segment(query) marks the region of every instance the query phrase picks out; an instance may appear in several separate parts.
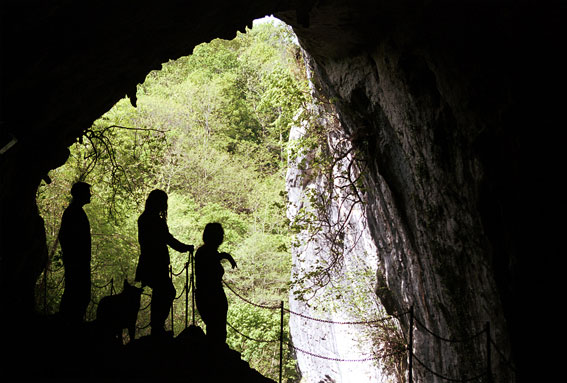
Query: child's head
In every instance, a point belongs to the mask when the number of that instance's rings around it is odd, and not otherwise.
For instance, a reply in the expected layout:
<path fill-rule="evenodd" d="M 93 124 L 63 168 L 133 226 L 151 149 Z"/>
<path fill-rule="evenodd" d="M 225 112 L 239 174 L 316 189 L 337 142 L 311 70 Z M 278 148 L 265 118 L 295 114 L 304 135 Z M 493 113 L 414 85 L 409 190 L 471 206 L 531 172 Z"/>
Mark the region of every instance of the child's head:
<path fill-rule="evenodd" d="M 223 242 L 224 236 L 224 231 L 221 224 L 216 222 L 208 223 L 205 227 L 203 234 L 203 241 L 205 244 L 217 247 Z"/>

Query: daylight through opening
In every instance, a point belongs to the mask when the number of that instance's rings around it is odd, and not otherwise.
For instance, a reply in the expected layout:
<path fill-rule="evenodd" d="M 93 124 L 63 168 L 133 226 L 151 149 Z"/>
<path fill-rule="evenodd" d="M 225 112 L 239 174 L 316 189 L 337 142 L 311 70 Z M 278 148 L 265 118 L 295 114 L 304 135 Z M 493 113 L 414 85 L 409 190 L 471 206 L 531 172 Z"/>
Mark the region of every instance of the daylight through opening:
<path fill-rule="evenodd" d="M 85 210 L 90 222 L 92 243 L 91 280 L 91 301 L 86 312 L 86 322 L 97 320 L 97 309 L 103 297 L 121 292 L 124 279 L 133 286 L 139 261 L 138 220 L 150 191 L 160 189 L 168 195 L 167 223 L 171 234 L 179 241 L 200 248 L 204 226 L 211 221 L 223 224 L 224 241 L 218 250 L 232 255 L 238 266 L 234 269 L 224 262 L 228 315 L 227 344 L 264 375 L 278 381 L 281 364 L 285 381 L 296 381 L 310 369 L 326 369 L 325 363 L 361 361 L 363 365 L 342 366 L 344 376 L 375 379 L 380 367 L 403 379 L 404 341 L 397 320 L 386 323 L 376 320 L 386 316 L 373 290 L 377 260 L 368 247 L 371 242 L 365 227 L 345 232 L 354 219 L 364 214 L 360 177 L 364 170 L 341 129 L 331 101 L 318 95 L 308 77 L 309 69 L 292 29 L 274 17 L 254 21 L 254 26 L 232 40 L 217 39 L 195 47 L 192 55 L 164 64 L 162 70 L 149 73 L 143 84 L 108 111 L 70 148 L 71 154 L 66 164 L 50 173 L 50 182 L 41 184 L 36 199 L 46 226 L 49 257 L 46 273 L 37 282 L 37 305 L 48 315 L 58 314 L 64 289 L 64 265 L 58 239 L 62 215 L 69 202 L 71 186 L 78 181 L 90 183 L 93 195 Z M 177 293 L 165 327 L 177 337 L 194 319 L 199 327 L 206 328 L 191 302 L 190 283 L 192 272 L 189 253 L 170 250 L 170 275 Z M 141 299 L 134 337 L 140 338 L 150 334 L 151 288 L 145 287 Z M 284 302 L 287 315 L 281 317 L 280 302 Z M 367 326 L 332 326 L 352 322 Z M 387 366 L 379 361 L 382 354 L 388 355 Z M 281 363 L 279 340 L 285 342 Z"/>

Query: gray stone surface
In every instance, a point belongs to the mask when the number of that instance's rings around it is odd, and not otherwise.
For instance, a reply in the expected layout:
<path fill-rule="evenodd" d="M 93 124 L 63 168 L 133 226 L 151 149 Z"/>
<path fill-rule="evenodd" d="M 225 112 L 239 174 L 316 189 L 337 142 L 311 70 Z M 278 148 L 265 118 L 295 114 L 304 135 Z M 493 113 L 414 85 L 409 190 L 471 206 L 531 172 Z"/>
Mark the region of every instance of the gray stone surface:
<path fill-rule="evenodd" d="M 315 234 L 304 228 L 295 238 L 296 246 L 292 247 L 292 279 L 298 280 L 320 265 L 329 265 L 333 260 L 332 244 L 328 238 L 340 233 L 342 241 L 334 250 L 340 252 L 341 258 L 330 274 L 330 279 L 307 278 L 305 282 L 290 291 L 290 310 L 308 317 L 322 319 L 329 322 L 322 322 L 291 314 L 290 319 L 290 330 L 300 371 L 305 383 L 325 381 L 340 383 L 377 382 L 386 382 L 389 377 L 382 369 L 381 359 L 371 359 L 377 355 L 372 351 L 379 346 L 371 336 L 373 330 L 369 326 L 341 324 L 336 322 L 347 322 L 372 320 L 386 315 L 373 291 L 378 263 L 377 249 L 370 234 L 363 204 L 350 201 L 351 196 L 339 188 L 347 183 L 337 175 L 347 170 L 353 155 L 348 155 L 334 167 L 333 171 L 337 176 L 330 179 L 304 170 L 305 166 L 310 167 L 310 159 L 314 153 L 303 151 L 296 157 L 290 157 L 286 180 L 289 201 L 288 218 L 292 221 L 301 220 L 300 210 L 326 215 L 322 218 L 334 222 L 336 227 L 322 226 L 322 231 Z M 332 110 L 321 105 L 311 105 L 311 114 L 319 117 L 314 121 L 299 121 L 290 134 L 290 145 L 296 143 L 304 137 L 307 123 L 323 124 L 330 133 L 323 145 L 332 151 L 343 142 L 347 150 L 350 146 L 337 124 Z M 333 182 L 333 194 L 337 193 L 335 201 L 322 211 L 314 209 L 307 196 L 310 192 L 320 196 L 328 196 L 329 181 Z M 300 300 L 295 294 L 300 286 L 309 287 L 309 292 Z"/>

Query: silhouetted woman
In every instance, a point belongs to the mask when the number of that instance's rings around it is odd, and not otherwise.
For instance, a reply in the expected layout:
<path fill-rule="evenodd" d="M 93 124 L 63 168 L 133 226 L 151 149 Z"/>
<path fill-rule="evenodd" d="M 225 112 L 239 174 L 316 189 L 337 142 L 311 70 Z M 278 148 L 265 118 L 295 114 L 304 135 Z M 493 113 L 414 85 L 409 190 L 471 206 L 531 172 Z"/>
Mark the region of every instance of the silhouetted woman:
<path fill-rule="evenodd" d="M 227 253 L 219 253 L 218 248 L 223 241 L 224 237 L 224 232 L 220 223 L 210 223 L 206 225 L 203 234 L 203 239 L 204 245 L 197 250 L 195 257 L 196 287 L 196 300 L 197 308 L 201 317 L 205 323 L 207 336 L 215 343 L 225 343 L 227 334 L 226 330 L 226 326 L 228 306 L 227 299 L 222 286 L 222 279 L 224 272 L 221 262 L 222 259 L 227 259 L 231 264 L 233 269 L 238 266 L 231 255 Z"/>
<path fill-rule="evenodd" d="M 170 261 L 168 246 L 179 252 L 193 251 L 193 246 L 184 244 L 173 237 L 169 232 L 167 221 L 168 197 L 164 191 L 157 189 L 149 193 L 145 206 L 145 210 L 138 219 L 138 238 L 140 246 L 140 255 L 135 280 L 152 288 L 151 313 L 151 329 L 152 335 L 161 335 L 165 333 L 164 326 L 171 305 L 176 293 L 175 289 L 169 275 L 169 267 Z"/>

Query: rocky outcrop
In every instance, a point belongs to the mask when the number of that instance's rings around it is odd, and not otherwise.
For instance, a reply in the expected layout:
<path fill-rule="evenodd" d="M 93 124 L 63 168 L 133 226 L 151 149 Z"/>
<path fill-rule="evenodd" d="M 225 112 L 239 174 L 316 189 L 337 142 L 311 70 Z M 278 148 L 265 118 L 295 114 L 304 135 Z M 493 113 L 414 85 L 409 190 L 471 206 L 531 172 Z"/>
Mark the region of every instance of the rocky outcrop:
<path fill-rule="evenodd" d="M 495 339 L 498 345 L 508 345 L 508 337 L 501 332 L 506 326 L 500 299 L 485 246 L 484 233 L 478 213 L 478 188 L 483 176 L 478 160 L 468 150 L 470 138 L 451 130 L 457 122 L 449 105 L 437 89 L 435 76 L 424 58 L 409 57 L 389 51 L 388 60 L 378 51 L 392 47 L 382 47 L 373 55 L 363 55 L 340 63 L 335 67 L 327 65 L 322 73 L 340 101 L 341 117 L 358 147 L 365 152 L 365 188 L 368 192 L 367 211 L 368 223 L 380 257 L 378 279 L 385 288 L 379 294 L 388 294 L 391 312 L 405 312 L 413 305 L 418 320 L 430 330 L 447 339 L 461 339 L 480 332 L 489 320 L 497 331 Z M 444 376 L 455 378 L 483 373 L 478 367 L 485 358 L 485 343 L 479 339 L 466 346 L 443 342 L 417 327 L 415 334 L 415 354 L 421 360 L 427 360 L 431 369 Z M 418 375 L 424 381 L 432 381 L 422 369 Z M 409 83 L 414 75 L 422 83 L 417 85 Z M 419 97 L 409 90 L 412 85 L 418 87 Z M 344 76 L 346 67 L 359 69 Z M 504 346 L 504 353 L 510 356 L 508 348 Z M 476 356 L 469 361 L 466 356 Z"/>
<path fill-rule="evenodd" d="M 522 285 L 551 287 L 548 279 L 536 277 L 525 268 L 533 255 L 553 251 L 555 245 L 534 239 L 533 235 L 549 237 L 546 231 L 554 232 L 553 224 L 527 230 L 518 226 L 519 221 L 551 219 L 553 215 L 521 203 L 547 194 L 521 182 L 523 171 L 533 171 L 536 161 L 545 169 L 550 162 L 540 162 L 528 153 L 540 155 L 526 134 L 535 122 L 523 97 L 514 93 L 514 82 L 522 82 L 522 74 L 538 66 L 536 61 L 522 56 L 523 48 L 511 35 L 523 36 L 528 41 L 557 41 L 557 19 L 544 9 L 470 6 L 459 8 L 448 7 L 432 8 L 383 19 L 371 10 L 355 19 L 339 12 L 334 17 L 363 25 L 367 17 L 376 20 L 376 29 L 352 28 L 361 33 L 355 40 L 368 42 L 363 47 L 345 43 L 353 34 L 340 36 L 332 24 L 308 31 L 296 27 L 301 43 L 314 59 L 318 85 L 329 99 L 334 100 L 343 127 L 355 149 L 362 153 L 364 188 L 367 192 L 367 215 L 371 234 L 378 249 L 380 297 L 390 312 L 403 312 L 413 306 L 416 318 L 414 353 L 427 367 L 416 365 L 414 376 L 420 381 L 444 381 L 430 371 L 442 376 L 455 379 L 487 374 L 488 353 L 485 339 L 458 344 L 444 340 L 465 339 L 481 332 L 490 321 L 492 339 L 499 352 L 492 351 L 491 372 L 497 381 L 514 381 L 516 371 L 509 363 L 515 356 L 527 363 L 518 363 L 521 379 L 525 379 L 529 358 L 538 357 L 529 353 L 530 345 L 546 343 L 528 335 L 532 330 L 519 299 L 533 299 L 540 295 Z M 556 105 L 557 89 L 527 80 L 525 91 L 545 95 L 545 102 Z M 528 11 L 539 21 L 545 15 L 551 23 L 529 36 L 519 27 L 530 18 Z M 554 63 L 558 58 L 551 43 L 536 48 L 538 54 Z M 324 51 L 314 36 L 331 35 L 337 39 L 332 51 Z M 310 13 L 313 24 L 320 17 L 328 20 L 330 10 L 321 6 Z M 340 47 L 355 49 L 343 57 Z M 504 22 L 510 34 L 498 33 Z M 554 183 L 540 177 L 536 178 L 546 186 Z M 542 276 L 551 271 L 545 268 L 536 273 Z M 532 136 L 535 145 L 541 145 L 541 140 Z M 529 156 L 534 162 L 522 161 Z M 530 117 L 523 121 L 518 116 Z"/>
<path fill-rule="evenodd" d="M 323 104 L 310 105 L 307 115 L 314 119 L 299 120 L 290 133 L 290 146 L 294 148 L 288 166 L 286 183 L 289 199 L 288 218 L 298 229 L 292 249 L 292 284 L 289 301 L 291 313 L 289 327 L 301 376 L 306 383 L 331 382 L 339 383 L 358 382 L 386 382 L 389 376 L 383 369 L 383 363 L 375 350 L 381 346 L 372 331 L 379 331 L 371 326 L 371 321 L 386 315 L 377 298 L 373 293 L 378 262 L 377 250 L 369 231 L 363 203 L 350 187 L 350 182 L 345 175 L 357 178 L 358 170 L 353 158 L 350 144 L 342 132 L 332 108 Z M 323 172 L 314 171 L 317 153 L 322 151 L 328 156 L 337 159 L 336 164 L 331 163 Z M 320 139 L 319 146 L 306 145 L 304 141 Z M 322 129 L 322 136 L 318 138 L 310 136 L 317 129 Z M 345 324 L 345 322 L 366 322 L 367 324 Z"/>

